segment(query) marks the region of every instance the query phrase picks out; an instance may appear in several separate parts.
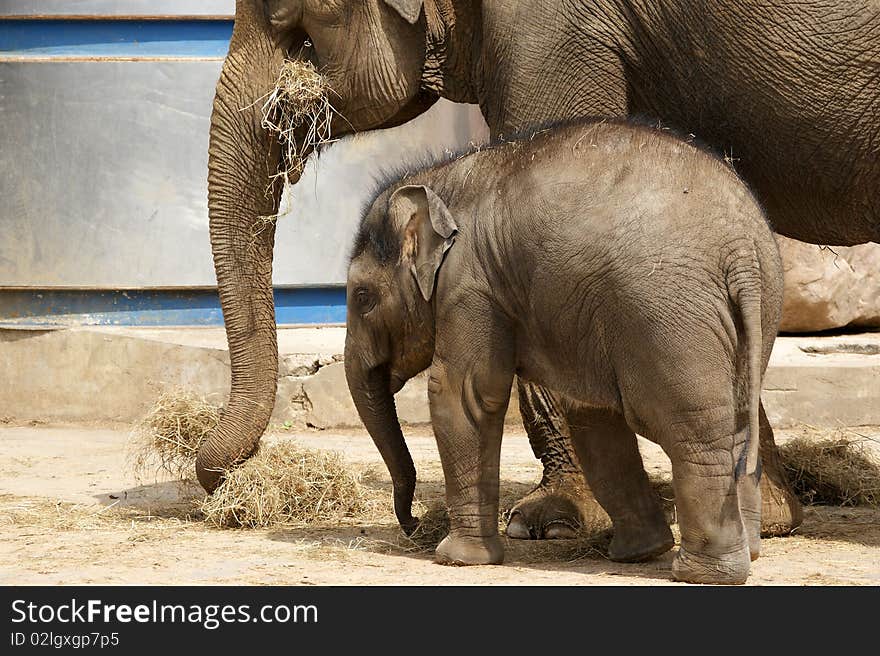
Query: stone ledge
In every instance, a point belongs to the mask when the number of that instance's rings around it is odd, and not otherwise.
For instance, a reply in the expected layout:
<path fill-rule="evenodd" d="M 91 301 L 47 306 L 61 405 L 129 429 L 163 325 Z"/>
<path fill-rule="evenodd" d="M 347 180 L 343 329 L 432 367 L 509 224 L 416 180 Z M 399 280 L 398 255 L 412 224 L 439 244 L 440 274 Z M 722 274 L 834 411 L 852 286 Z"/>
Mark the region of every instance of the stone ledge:
<path fill-rule="evenodd" d="M 0 415 L 25 420 L 82 421 L 134 421 L 145 414 L 162 387 L 182 386 L 222 403 L 229 388 L 229 361 L 223 329 L 201 328 L 150 329 L 118 328 L 79 328 L 66 330 L 32 330 L 0 329 L 0 375 L 6 384 L 0 386 Z M 880 424 L 880 333 L 826 337 L 779 337 L 765 379 L 763 398 L 772 423 L 780 427 L 802 424 L 825 426 Z M 344 349 L 344 327 L 279 329 L 280 372 L 277 402 L 272 421 L 277 424 L 288 423 L 326 428 L 360 424 L 347 389 L 341 355 Z M 400 418 L 405 423 L 416 424 L 429 422 L 425 375 L 412 379 L 396 397 Z M 514 393 L 507 419 L 517 422 L 518 408 Z"/>

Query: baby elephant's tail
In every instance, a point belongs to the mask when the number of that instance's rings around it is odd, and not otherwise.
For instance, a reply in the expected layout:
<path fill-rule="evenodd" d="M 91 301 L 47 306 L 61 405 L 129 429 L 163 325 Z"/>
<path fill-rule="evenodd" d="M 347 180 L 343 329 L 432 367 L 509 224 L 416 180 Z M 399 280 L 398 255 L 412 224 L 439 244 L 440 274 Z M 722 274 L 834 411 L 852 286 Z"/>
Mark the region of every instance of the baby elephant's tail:
<path fill-rule="evenodd" d="M 742 325 L 744 330 L 747 355 L 748 401 L 749 423 L 746 448 L 736 467 L 737 480 L 745 473 L 752 475 L 759 471 L 759 410 L 761 399 L 761 388 L 763 348 L 762 314 L 761 299 L 762 295 L 761 270 L 756 250 L 752 247 L 745 251 L 739 251 L 727 272 L 727 283 L 730 296 L 739 309 Z"/>

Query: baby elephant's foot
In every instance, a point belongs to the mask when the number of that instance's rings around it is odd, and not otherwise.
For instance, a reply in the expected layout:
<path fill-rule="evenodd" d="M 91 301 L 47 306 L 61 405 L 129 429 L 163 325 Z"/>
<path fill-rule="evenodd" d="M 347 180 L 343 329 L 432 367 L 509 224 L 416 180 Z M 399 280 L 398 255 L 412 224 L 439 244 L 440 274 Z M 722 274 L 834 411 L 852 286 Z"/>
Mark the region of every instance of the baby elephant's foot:
<path fill-rule="evenodd" d="M 652 526 L 628 528 L 615 526 L 613 537 L 608 550 L 609 557 L 612 561 L 633 563 L 651 559 L 669 551 L 674 545 L 674 538 L 668 525 L 664 522 L 656 523 Z"/>
<path fill-rule="evenodd" d="M 543 483 L 518 502 L 511 511 L 506 532 L 509 537 L 515 539 L 572 539 L 577 537 L 582 528 L 586 527 L 591 531 L 599 532 L 610 528 L 610 520 L 583 480 L 583 476 L 579 473 L 567 475 L 554 483 Z"/>
<path fill-rule="evenodd" d="M 744 584 L 748 577 L 751 559 L 748 546 L 744 546 L 739 551 L 721 557 L 693 554 L 681 546 L 672 563 L 672 572 L 674 580 L 692 583 L 726 585 L 737 585 Z"/>
<path fill-rule="evenodd" d="M 466 537 L 455 537 L 451 534 L 446 536 L 436 548 L 435 561 L 440 564 L 447 565 L 497 565 L 502 563 L 504 558 L 504 548 L 500 537 L 496 536 L 480 538 Z"/>

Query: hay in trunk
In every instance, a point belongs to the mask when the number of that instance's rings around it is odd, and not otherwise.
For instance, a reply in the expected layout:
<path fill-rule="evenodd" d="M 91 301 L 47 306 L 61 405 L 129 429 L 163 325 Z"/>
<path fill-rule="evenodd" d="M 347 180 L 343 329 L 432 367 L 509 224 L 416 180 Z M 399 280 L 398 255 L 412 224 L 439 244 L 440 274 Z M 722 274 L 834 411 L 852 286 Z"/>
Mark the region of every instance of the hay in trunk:
<path fill-rule="evenodd" d="M 782 465 L 795 492 L 803 503 L 809 505 L 828 505 L 847 506 L 866 505 L 875 506 L 880 505 L 880 463 L 875 455 L 871 453 L 865 440 L 854 440 L 838 436 L 830 439 L 818 440 L 798 437 L 780 446 L 779 451 Z"/>
<path fill-rule="evenodd" d="M 331 90 L 325 77 L 319 73 L 311 62 L 294 59 L 284 61 L 273 89 L 261 99 L 262 127 L 278 138 L 282 148 L 281 170 L 271 178 L 269 192 L 278 184 L 286 185 L 299 178 L 305 167 L 309 153 L 313 151 L 319 152 L 321 146 L 332 142 L 332 121 L 337 112 L 330 101 Z M 259 234 L 266 226 L 275 222 L 279 215 L 259 217 L 254 226 L 254 233 Z"/>
<path fill-rule="evenodd" d="M 194 476 L 194 463 L 201 444 L 206 437 L 218 424 L 222 413 L 222 408 L 209 402 L 204 398 L 192 392 L 180 389 L 171 389 L 163 392 L 145 418 L 136 424 L 132 432 L 132 440 L 129 451 L 130 466 L 136 474 L 142 475 L 152 470 L 165 472 L 181 481 L 192 480 Z"/>

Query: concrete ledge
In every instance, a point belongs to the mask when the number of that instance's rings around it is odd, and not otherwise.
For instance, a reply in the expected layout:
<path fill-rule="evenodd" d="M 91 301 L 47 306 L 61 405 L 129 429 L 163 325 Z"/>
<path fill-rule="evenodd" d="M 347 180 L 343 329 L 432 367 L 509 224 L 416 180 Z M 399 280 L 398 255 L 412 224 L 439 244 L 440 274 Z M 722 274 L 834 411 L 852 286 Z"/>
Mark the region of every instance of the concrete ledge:
<path fill-rule="evenodd" d="M 823 337 L 781 337 L 777 339 L 764 381 L 762 398 L 770 421 L 775 426 L 784 427 L 802 424 L 821 426 L 838 426 L 875 425 L 880 423 L 880 332 L 866 334 Z"/>
<path fill-rule="evenodd" d="M 229 360 L 224 330 L 215 328 L 124 328 L 98 327 L 61 330 L 0 329 L 0 415 L 22 420 L 85 421 L 134 421 L 146 413 L 162 387 L 182 386 L 224 403 L 229 386 Z M 824 426 L 880 424 L 880 333 L 826 337 L 779 337 L 765 380 L 763 397 L 771 422 L 778 427 L 805 424 Z M 277 403 L 272 422 L 302 424 L 325 428 L 360 424 L 345 382 L 342 360 L 345 331 L 340 327 L 280 328 L 279 333 L 280 369 Z M 397 396 L 399 415 L 406 424 L 429 422 L 425 375 L 411 380 Z M 514 393 L 507 419 L 517 421 L 518 409 Z"/>

